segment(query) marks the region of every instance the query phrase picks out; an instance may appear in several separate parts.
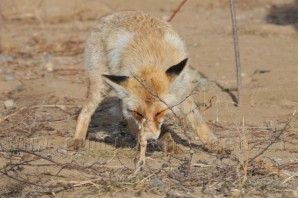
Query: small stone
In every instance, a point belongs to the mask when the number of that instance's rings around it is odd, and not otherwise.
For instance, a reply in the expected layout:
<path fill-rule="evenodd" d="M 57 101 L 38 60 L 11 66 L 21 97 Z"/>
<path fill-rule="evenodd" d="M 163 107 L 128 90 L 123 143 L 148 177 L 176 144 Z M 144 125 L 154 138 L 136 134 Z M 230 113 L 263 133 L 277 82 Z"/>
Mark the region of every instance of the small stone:
<path fill-rule="evenodd" d="M 4 61 L 2 62 L 7 61 L 12 61 L 12 57 L 10 56 L 5 55 L 1 54 L 0 55 L 0 62 Z"/>
<path fill-rule="evenodd" d="M 246 77 L 247 75 L 247 73 L 241 73 L 241 77 Z"/>
<path fill-rule="evenodd" d="M 53 58 L 51 54 L 46 54 L 45 56 L 44 54 L 43 61 L 40 66 L 41 68 L 41 69 L 45 70 L 49 72 L 52 72 L 54 69 L 54 65 Z"/>
<path fill-rule="evenodd" d="M 198 47 L 200 45 L 197 43 L 193 43 L 192 46 L 194 47 Z"/>
<path fill-rule="evenodd" d="M 14 105 L 14 101 L 11 99 L 4 101 L 4 105 L 6 109 L 9 109 L 13 107 Z"/>
<path fill-rule="evenodd" d="M 45 66 L 45 67 L 48 72 L 52 72 L 54 69 L 53 64 L 50 60 Z"/>
<path fill-rule="evenodd" d="M 67 153 L 67 150 L 63 149 L 59 149 L 58 147 L 57 151 L 58 153 L 65 154 Z"/>
<path fill-rule="evenodd" d="M 24 91 L 24 86 L 22 85 L 17 85 L 15 89 L 16 92 L 18 93 Z"/>
<path fill-rule="evenodd" d="M 164 183 L 160 180 L 157 178 L 153 178 L 151 181 L 151 186 L 156 188 L 160 188 L 158 189 L 162 190 L 164 189 Z"/>
<path fill-rule="evenodd" d="M 5 74 L 7 75 L 4 75 L 4 80 L 6 81 L 10 81 L 14 79 L 15 78 L 11 75 L 9 74 Z"/>
<path fill-rule="evenodd" d="M 162 164 L 161 168 L 168 168 L 169 166 L 169 165 L 165 163 L 163 164 Z"/>

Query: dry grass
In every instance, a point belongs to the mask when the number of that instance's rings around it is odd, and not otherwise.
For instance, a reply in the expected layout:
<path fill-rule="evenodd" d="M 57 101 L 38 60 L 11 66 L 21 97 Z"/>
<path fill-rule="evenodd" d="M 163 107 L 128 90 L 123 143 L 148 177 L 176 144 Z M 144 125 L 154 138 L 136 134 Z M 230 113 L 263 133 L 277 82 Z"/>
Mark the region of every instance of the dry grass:
<path fill-rule="evenodd" d="M 135 149 L 128 147 L 123 147 L 112 142 L 111 146 L 103 146 L 110 143 L 88 141 L 86 150 L 78 152 L 69 152 L 64 149 L 64 143 L 54 141 L 57 132 L 48 135 L 47 140 L 42 140 L 43 131 L 48 131 L 47 126 L 56 121 L 47 119 L 47 124 L 41 128 L 33 128 L 28 139 L 27 124 L 42 107 L 46 111 L 51 112 L 54 108 L 56 112 L 67 112 L 66 119 L 73 106 L 65 104 L 63 105 L 37 105 L 21 108 L 8 114 L 1 122 L 1 134 L 5 135 L 6 141 L 1 141 L 0 156 L 2 160 L 0 172 L 5 179 L 5 185 L 1 185 L 1 197 L 8 197 L 13 195 L 22 196 L 34 196 L 49 195 L 53 196 L 68 193 L 102 195 L 123 192 L 137 196 L 148 193 L 158 195 L 179 196 L 196 193 L 214 195 L 221 195 L 238 197 L 244 194 L 273 193 L 277 190 L 282 191 L 286 195 L 291 194 L 290 188 L 294 185 L 298 164 L 273 164 L 260 159 L 273 144 L 280 142 L 280 138 L 288 133 L 290 120 L 280 129 L 269 131 L 273 134 L 266 141 L 260 140 L 253 143 L 263 145 L 263 149 L 258 149 L 254 152 L 255 148 L 249 143 L 250 139 L 249 135 L 254 128 L 246 129 L 244 121 L 242 128 L 236 128 L 241 145 L 239 154 L 233 153 L 229 156 L 207 154 L 211 160 L 204 161 L 200 160 L 201 148 L 193 145 L 193 149 L 187 149 L 188 141 L 186 135 L 182 144 L 186 143 L 186 149 L 184 154 L 173 156 L 160 153 L 154 142 L 149 146 L 150 157 L 146 158 L 148 165 L 137 175 L 133 177 L 134 167 L 130 159 L 134 157 Z M 182 137 L 184 133 L 180 126 L 170 124 L 170 128 Z M 114 140 L 123 138 L 126 134 L 117 133 Z M 265 187 L 261 181 L 269 182 L 272 184 Z M 61 138 L 69 136 L 69 134 L 61 132 Z M 12 138 L 8 133 L 17 135 L 18 139 Z M 100 110 L 97 115 L 107 115 Z M 38 126 L 37 121 L 30 124 Z M 133 140 L 129 140 L 133 146 Z M 53 146 L 52 142 L 59 146 Z"/>

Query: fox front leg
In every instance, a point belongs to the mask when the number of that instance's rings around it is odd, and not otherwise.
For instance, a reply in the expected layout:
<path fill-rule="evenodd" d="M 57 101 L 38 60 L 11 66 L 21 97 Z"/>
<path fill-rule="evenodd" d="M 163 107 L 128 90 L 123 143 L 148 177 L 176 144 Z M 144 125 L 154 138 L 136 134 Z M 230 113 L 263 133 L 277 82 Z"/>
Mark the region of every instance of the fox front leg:
<path fill-rule="evenodd" d="M 216 137 L 210 129 L 207 124 L 204 120 L 198 108 L 194 102 L 192 98 L 188 98 L 183 102 L 182 107 L 184 113 L 185 114 L 188 121 L 188 123 L 197 133 L 201 140 L 203 144 L 208 145 L 216 144 L 218 143 L 218 139 Z"/>

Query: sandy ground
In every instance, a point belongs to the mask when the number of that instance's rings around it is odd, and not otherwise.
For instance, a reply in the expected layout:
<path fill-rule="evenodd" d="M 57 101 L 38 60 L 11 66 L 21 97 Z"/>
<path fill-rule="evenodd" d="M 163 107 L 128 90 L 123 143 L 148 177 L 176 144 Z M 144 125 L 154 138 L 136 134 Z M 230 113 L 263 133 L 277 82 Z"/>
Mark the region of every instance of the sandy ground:
<path fill-rule="evenodd" d="M 114 99 L 109 99 L 96 111 L 89 129 L 89 139 L 84 150 L 76 152 L 66 150 L 65 143 L 73 136 L 77 116 L 86 93 L 86 80 L 83 68 L 83 46 L 87 33 L 99 17 L 117 10 L 128 9 L 142 10 L 160 18 L 167 19 L 180 1 L 172 0 L 168 1 L 152 0 L 135 1 L 129 0 L 99 1 L 34 0 L 21 3 L 17 1 L 3 0 L 0 4 L 0 136 L 1 151 L 0 156 L 0 197 L 96 197 L 100 196 L 113 197 L 222 197 L 226 196 L 263 197 L 298 197 L 297 173 L 298 169 L 298 123 L 296 110 L 298 106 L 298 13 L 298 2 L 290 0 L 236 1 L 236 10 L 238 26 L 243 85 L 241 107 L 235 106 L 236 92 L 236 74 L 230 14 L 228 1 L 188 1 L 171 23 L 184 40 L 187 46 L 192 66 L 197 68 L 203 77 L 208 79 L 208 89 L 200 91 L 196 98 L 199 103 L 208 103 L 212 97 L 212 107 L 202 113 L 220 140 L 223 147 L 232 151 L 230 155 L 215 154 L 205 150 L 196 136 L 191 134 L 191 145 L 181 128 L 175 121 L 168 124 L 176 135 L 176 139 L 185 152 L 180 155 L 169 155 L 162 153 L 154 141 L 149 146 L 147 166 L 137 177 L 132 176 L 133 170 L 134 142 L 127 132 L 124 123 L 109 113 L 109 108 L 118 102 Z"/>

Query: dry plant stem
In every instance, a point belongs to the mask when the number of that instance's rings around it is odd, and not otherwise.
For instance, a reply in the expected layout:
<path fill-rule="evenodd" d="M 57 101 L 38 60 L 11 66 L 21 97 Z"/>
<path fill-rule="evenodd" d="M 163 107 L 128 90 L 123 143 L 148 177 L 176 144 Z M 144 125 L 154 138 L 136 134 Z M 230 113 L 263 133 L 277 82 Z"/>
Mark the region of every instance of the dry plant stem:
<path fill-rule="evenodd" d="M 14 112 L 8 115 L 3 118 L 0 119 L 0 124 L 11 117 L 15 116 L 16 115 L 22 111 L 26 109 L 34 108 L 47 107 L 51 108 L 52 107 L 56 108 L 60 108 L 61 110 L 65 112 L 64 108 L 65 109 L 67 107 L 77 107 L 77 106 L 61 105 L 33 105 L 35 106 L 30 106 L 26 107 L 26 106 L 20 108 Z M 67 111 L 66 113 L 68 113 Z"/>
<path fill-rule="evenodd" d="M 290 118 L 285 125 L 279 132 L 280 133 L 274 134 L 272 135 L 270 139 L 271 139 L 270 143 L 261 151 L 256 155 L 248 161 L 248 164 L 250 164 L 256 159 L 268 150 L 270 146 L 272 146 L 280 137 L 288 128 L 289 130 L 289 126 L 291 121 L 294 116 L 293 114 L 293 117 Z"/>
<path fill-rule="evenodd" d="M 42 155 L 36 153 L 36 152 L 24 150 L 22 149 L 15 149 L 7 150 L 1 149 L 0 152 L 13 153 L 25 153 L 30 154 L 36 156 L 40 158 L 48 161 L 58 165 L 62 165 L 61 163 L 57 162 L 50 158 L 42 156 Z"/>
<path fill-rule="evenodd" d="M 247 178 L 248 160 L 250 155 L 249 152 L 249 146 L 247 138 L 245 135 L 244 130 L 244 125 L 245 121 L 243 117 L 242 135 L 242 140 L 244 145 L 245 159 L 243 166 L 244 176 L 243 180 L 242 181 L 241 188 L 238 189 L 241 189 L 245 182 L 246 182 Z"/>
<path fill-rule="evenodd" d="M 239 183 L 238 188 L 234 193 L 232 193 L 231 197 L 240 197 L 238 196 L 242 193 L 241 189 L 242 189 L 244 185 L 247 180 L 248 161 L 249 157 L 249 146 L 247 138 L 245 135 L 244 129 L 245 121 L 243 117 L 242 125 L 242 129 L 241 131 L 238 127 L 237 130 L 242 142 L 243 142 L 244 152 L 244 161 L 243 163 L 239 162 L 242 167 L 243 171 L 243 178 L 241 182 Z"/>
<path fill-rule="evenodd" d="M 14 112 L 8 115 L 1 119 L 0 120 L 0 124 L 11 117 L 12 117 L 25 109 L 27 109 L 27 107 L 21 107 L 21 108 Z"/>
<path fill-rule="evenodd" d="M 172 14 L 167 21 L 170 22 L 172 21 L 175 16 L 180 10 L 182 7 L 187 1 L 188 0 L 183 0 L 177 7 L 173 12 Z"/>
<path fill-rule="evenodd" d="M 96 172 L 96 170 L 92 168 L 94 167 L 89 166 L 85 167 L 78 164 L 72 163 L 74 162 L 68 163 L 61 163 L 54 160 L 48 157 L 43 156 L 33 151 L 30 151 L 22 149 L 11 149 L 9 150 L 1 149 L 0 152 L 13 153 L 21 153 L 19 152 L 30 154 L 34 156 L 36 156 L 40 158 L 50 162 L 56 165 L 61 166 L 61 170 L 59 171 L 60 173 L 62 169 L 73 169 L 84 172 L 87 168 L 91 169 L 92 171 Z"/>
<path fill-rule="evenodd" d="M 276 176 L 283 177 L 287 177 L 287 175 L 286 175 L 280 171 L 281 170 L 269 164 L 264 162 L 261 160 L 256 159 L 255 162 L 256 165 L 265 170 L 271 174 L 278 175 Z"/>
<path fill-rule="evenodd" d="M 145 164 L 146 153 L 147 141 L 143 136 L 142 133 L 140 133 L 137 141 L 137 153 L 134 160 L 135 160 L 136 166 L 134 174 L 134 176 L 137 175 L 137 174 L 142 168 Z"/>
<path fill-rule="evenodd" d="M 287 178 L 281 183 L 282 185 L 289 181 L 291 179 L 297 176 L 298 176 L 298 172 L 295 173 L 289 177 Z"/>
<path fill-rule="evenodd" d="M 39 185 L 35 183 L 33 183 L 29 181 L 25 181 L 9 175 L 8 173 L 1 171 L 0 172 L 0 173 L 10 178 L 11 179 L 15 180 L 19 182 L 31 185 L 41 187 L 45 187 L 40 185 Z"/>
<path fill-rule="evenodd" d="M 241 100 L 242 83 L 241 74 L 240 56 L 240 54 L 238 42 L 238 38 L 237 25 L 235 13 L 234 4 L 234 0 L 230 0 L 230 10 L 232 23 L 233 29 L 233 35 L 234 47 L 235 57 L 237 76 L 237 84 L 238 98 L 237 105 L 240 106 Z"/>
<path fill-rule="evenodd" d="M 205 107 L 203 108 L 205 109 L 199 110 L 203 112 L 208 110 L 208 109 L 212 107 L 213 103 L 213 100 L 216 99 L 216 96 L 214 96 L 209 99 L 209 104 L 204 103 L 201 105 Z"/>

